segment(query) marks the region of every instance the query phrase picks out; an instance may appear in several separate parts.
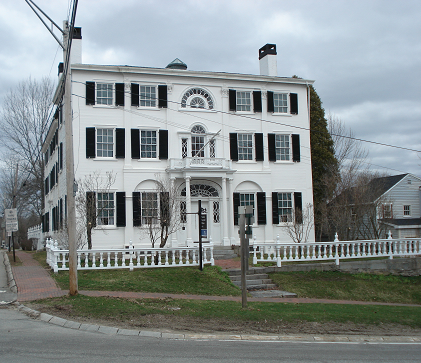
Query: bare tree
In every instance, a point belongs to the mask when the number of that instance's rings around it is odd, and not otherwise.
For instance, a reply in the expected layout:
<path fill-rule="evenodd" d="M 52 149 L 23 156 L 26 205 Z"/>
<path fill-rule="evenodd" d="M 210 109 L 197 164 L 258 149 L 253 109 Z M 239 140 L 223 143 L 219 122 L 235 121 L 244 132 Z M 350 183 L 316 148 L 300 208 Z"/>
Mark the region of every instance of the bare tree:
<path fill-rule="evenodd" d="M 147 226 L 143 230 L 147 235 L 151 242 L 153 249 L 159 242 L 159 248 L 164 248 L 170 235 L 174 233 L 181 228 L 181 219 L 180 202 L 177 197 L 177 191 L 175 186 L 168 178 L 164 179 L 160 175 L 156 175 L 156 181 L 155 179 L 156 189 L 152 192 L 142 193 L 142 223 Z"/>
<path fill-rule="evenodd" d="M 104 177 L 98 170 L 87 175 L 82 179 L 78 180 L 78 190 L 75 199 L 77 222 L 76 220 L 77 230 L 77 240 L 78 248 L 83 248 L 87 242 L 88 249 L 92 249 L 92 234 L 94 229 L 105 230 L 101 227 L 111 222 L 116 217 L 113 213 L 115 204 L 114 195 L 111 191 L 111 187 L 115 182 L 116 178 L 116 174 L 112 172 L 106 172 Z"/>
<path fill-rule="evenodd" d="M 48 132 L 49 125 L 52 108 L 51 104 L 51 100 L 54 90 L 53 82 L 48 78 L 43 78 L 40 82 L 30 78 L 20 83 L 15 89 L 10 91 L 4 98 L 0 120 L 0 129 L 2 142 L 9 152 L 7 156 L 14 155 L 19 159 L 21 168 L 29 176 L 27 185 L 32 185 L 37 191 L 33 193 L 39 200 L 35 204 L 38 215 L 42 214 L 43 199 L 44 193 L 43 183 L 44 179 L 43 170 L 43 160 L 41 156 L 41 151 L 44 140 Z"/>
<path fill-rule="evenodd" d="M 302 210 L 298 209 L 293 209 L 292 213 L 285 226 L 287 233 L 294 243 L 304 243 L 308 242 L 309 237 L 312 230 L 314 226 L 314 219 L 313 204 L 307 204 Z"/>

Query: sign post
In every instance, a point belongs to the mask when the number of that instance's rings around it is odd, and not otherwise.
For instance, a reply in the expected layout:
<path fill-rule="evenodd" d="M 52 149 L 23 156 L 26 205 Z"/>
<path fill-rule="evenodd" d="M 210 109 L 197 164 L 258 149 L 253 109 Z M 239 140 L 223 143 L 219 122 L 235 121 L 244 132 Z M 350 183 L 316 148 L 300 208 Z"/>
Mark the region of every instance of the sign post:
<path fill-rule="evenodd" d="M 7 209 L 5 210 L 6 228 L 6 232 L 11 233 L 11 238 L 13 249 L 14 262 L 15 260 L 16 262 L 15 251 L 15 247 L 14 243 L 13 232 L 17 232 L 18 230 L 18 225 L 17 210 L 18 209 L 15 208 L 11 209 Z M 9 253 L 10 251 L 10 246 L 9 248 Z"/>
<path fill-rule="evenodd" d="M 247 307 L 247 297 L 246 274 L 248 269 L 249 249 L 249 237 L 252 233 L 251 230 L 251 226 L 253 222 L 253 206 L 250 205 L 246 206 L 238 206 L 239 224 L 239 229 L 241 248 L 241 277 L 242 299 L 242 307 L 245 308 Z M 246 225 L 246 219 L 247 221 L 247 228 Z"/>

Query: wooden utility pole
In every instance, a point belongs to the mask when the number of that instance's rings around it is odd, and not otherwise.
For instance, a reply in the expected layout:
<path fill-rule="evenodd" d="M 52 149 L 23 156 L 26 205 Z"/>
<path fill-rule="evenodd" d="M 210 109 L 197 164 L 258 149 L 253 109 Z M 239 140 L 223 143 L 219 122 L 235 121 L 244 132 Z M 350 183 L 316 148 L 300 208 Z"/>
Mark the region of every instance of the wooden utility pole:
<path fill-rule="evenodd" d="M 70 56 L 76 13 L 78 0 L 74 0 L 70 18 L 70 22 L 64 21 L 63 30 L 50 18 L 31 0 L 25 0 L 62 48 L 64 61 L 64 71 L 58 88 L 61 87 L 60 91 L 63 96 L 65 131 L 66 157 L 66 173 L 67 195 L 67 224 L 69 247 L 69 291 L 70 295 L 76 295 L 78 292 L 77 267 L 76 223 L 75 202 L 75 187 L 74 166 L 73 143 L 72 113 L 71 104 L 71 77 Z M 37 11 L 38 11 L 52 23 L 63 35 L 63 43 L 59 40 L 45 22 Z"/>

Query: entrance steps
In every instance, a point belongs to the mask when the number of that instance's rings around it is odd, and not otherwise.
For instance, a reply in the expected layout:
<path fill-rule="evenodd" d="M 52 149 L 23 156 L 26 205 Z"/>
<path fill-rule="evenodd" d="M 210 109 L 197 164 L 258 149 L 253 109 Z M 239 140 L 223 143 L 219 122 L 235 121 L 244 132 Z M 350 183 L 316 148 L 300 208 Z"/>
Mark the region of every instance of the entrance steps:
<path fill-rule="evenodd" d="M 258 270 L 249 268 L 246 275 L 246 282 L 247 290 L 251 291 L 256 290 L 264 290 L 275 289 L 278 287 L 272 281 L 266 273 L 262 273 Z M 241 270 L 230 270 L 226 271 L 229 275 L 232 282 L 237 286 L 241 288 Z"/>
<path fill-rule="evenodd" d="M 224 260 L 237 258 L 238 256 L 235 252 L 231 247 L 232 246 L 215 246 L 213 250 L 213 256 L 215 260 Z"/>

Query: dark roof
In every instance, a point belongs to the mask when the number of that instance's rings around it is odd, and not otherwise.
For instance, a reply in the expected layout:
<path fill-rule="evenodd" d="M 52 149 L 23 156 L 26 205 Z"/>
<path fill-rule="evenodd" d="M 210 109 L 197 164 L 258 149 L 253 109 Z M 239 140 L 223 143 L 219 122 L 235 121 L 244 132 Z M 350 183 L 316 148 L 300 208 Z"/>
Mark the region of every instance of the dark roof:
<path fill-rule="evenodd" d="M 374 191 L 373 196 L 377 199 L 395 185 L 406 176 L 409 174 L 401 174 L 399 175 L 398 175 L 383 177 L 376 178 L 370 181 L 369 185 L 372 190 Z"/>

